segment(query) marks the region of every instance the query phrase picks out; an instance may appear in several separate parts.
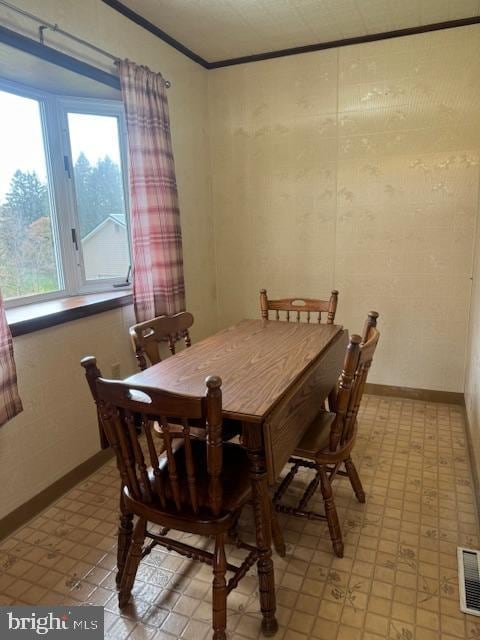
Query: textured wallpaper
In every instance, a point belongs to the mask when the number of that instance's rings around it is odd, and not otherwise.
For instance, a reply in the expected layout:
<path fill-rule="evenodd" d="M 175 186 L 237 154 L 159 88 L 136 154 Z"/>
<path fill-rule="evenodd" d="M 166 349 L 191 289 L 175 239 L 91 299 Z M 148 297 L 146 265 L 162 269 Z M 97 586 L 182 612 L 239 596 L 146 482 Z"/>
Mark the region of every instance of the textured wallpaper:
<path fill-rule="evenodd" d="M 471 283 L 473 242 L 478 203 L 480 137 L 480 25 L 221 69 L 209 73 L 210 122 L 219 319 L 222 326 L 244 316 L 258 317 L 258 289 L 265 286 L 272 296 L 304 295 L 326 297 L 333 286 L 340 290 L 338 320 L 353 332 L 360 332 L 366 312 L 372 307 L 381 313 L 382 342 L 370 380 L 375 383 L 463 392 L 467 322 Z"/>

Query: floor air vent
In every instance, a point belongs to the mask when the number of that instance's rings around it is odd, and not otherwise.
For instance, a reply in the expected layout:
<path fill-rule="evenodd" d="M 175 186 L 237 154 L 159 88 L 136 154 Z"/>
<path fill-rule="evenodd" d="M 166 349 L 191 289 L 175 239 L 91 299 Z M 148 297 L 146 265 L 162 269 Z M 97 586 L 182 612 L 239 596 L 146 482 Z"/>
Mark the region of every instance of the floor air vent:
<path fill-rule="evenodd" d="M 480 553 L 479 551 L 458 547 L 458 554 L 459 578 L 460 606 L 461 611 L 478 616 L 480 616 Z"/>

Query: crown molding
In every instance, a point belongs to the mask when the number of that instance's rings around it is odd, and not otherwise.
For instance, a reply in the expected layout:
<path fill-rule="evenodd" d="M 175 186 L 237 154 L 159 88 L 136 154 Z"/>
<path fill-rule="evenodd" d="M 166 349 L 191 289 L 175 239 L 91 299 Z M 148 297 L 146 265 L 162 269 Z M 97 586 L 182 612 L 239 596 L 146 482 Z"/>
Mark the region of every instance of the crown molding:
<path fill-rule="evenodd" d="M 171 46 L 175 49 L 208 70 L 210 64 L 200 56 L 175 39 L 141 15 L 127 7 L 123 3 L 118 0 L 101 0 L 107 5 L 160 39 Z"/>
<path fill-rule="evenodd" d="M 101 0 L 107 5 L 154 35 L 208 70 L 277 58 L 341 47 L 421 34 L 440 30 L 480 24 L 480 16 L 447 21 L 414 27 L 325 42 L 255 54 L 211 62 L 206 60 L 172 37 L 138 13 L 130 9 L 119 0 Z"/>
<path fill-rule="evenodd" d="M 208 63 L 208 69 L 214 69 L 289 56 L 360 44 L 414 35 L 476 24 L 480 24 L 480 17 L 472 17 L 463 19 L 431 24 L 385 32 L 378 33 L 326 42 L 279 50 L 245 56 L 212 62 Z"/>

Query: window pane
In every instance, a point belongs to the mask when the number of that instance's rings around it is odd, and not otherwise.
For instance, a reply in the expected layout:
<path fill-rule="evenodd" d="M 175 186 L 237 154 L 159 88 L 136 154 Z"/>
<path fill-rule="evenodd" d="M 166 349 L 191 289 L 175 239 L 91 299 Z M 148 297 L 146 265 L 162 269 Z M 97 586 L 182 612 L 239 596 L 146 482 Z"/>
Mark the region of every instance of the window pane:
<path fill-rule="evenodd" d="M 58 268 L 51 217 L 50 199 L 39 101 L 0 90 L 0 286 L 5 299 L 61 290 L 61 275 Z"/>
<path fill-rule="evenodd" d="M 68 122 L 74 172 L 77 208 L 79 219 L 81 243 L 86 280 L 94 280 L 118 277 L 126 278 L 130 262 L 127 226 L 119 142 L 118 121 L 115 116 L 69 113 Z"/>

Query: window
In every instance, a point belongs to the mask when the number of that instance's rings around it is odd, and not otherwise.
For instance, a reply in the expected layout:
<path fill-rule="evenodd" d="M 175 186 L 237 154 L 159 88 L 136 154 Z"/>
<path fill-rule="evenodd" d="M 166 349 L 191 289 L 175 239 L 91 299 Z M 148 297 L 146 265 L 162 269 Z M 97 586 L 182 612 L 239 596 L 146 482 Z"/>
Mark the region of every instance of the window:
<path fill-rule="evenodd" d="M 68 111 L 67 116 L 67 127 L 69 134 L 74 180 L 76 209 L 78 218 L 85 281 L 91 281 L 126 277 L 130 262 L 127 225 L 118 124 L 118 118 L 114 116 L 74 112 Z"/>
<path fill-rule="evenodd" d="M 42 122 L 42 104 L 37 100 L 0 91 L 0 138 L 2 142 L 0 150 L 0 282 L 4 299 L 19 298 L 27 295 L 56 292 L 63 288 L 62 274 L 56 260 L 56 242 L 53 229 L 50 184 L 48 176 Z"/>
<path fill-rule="evenodd" d="M 22 89 L 2 81 L 0 85 L 0 246 L 0 286 L 6 302 L 10 306 L 62 296 L 106 290 L 127 285 L 130 270 L 129 221 L 126 175 L 125 145 L 126 139 L 123 110 L 120 102 L 85 99 L 67 99 Z"/>

